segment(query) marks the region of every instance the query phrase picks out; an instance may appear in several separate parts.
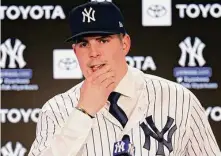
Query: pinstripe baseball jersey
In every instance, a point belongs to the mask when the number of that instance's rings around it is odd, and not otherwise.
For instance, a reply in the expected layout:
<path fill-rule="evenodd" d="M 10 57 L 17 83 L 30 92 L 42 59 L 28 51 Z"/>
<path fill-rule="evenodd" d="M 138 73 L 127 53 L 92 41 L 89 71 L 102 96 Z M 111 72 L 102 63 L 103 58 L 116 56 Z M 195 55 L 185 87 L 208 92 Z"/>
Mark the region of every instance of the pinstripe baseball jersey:
<path fill-rule="evenodd" d="M 129 135 L 131 143 L 135 146 L 135 156 L 152 156 L 156 155 L 175 156 L 216 156 L 220 155 L 220 151 L 206 116 L 203 108 L 197 98 L 187 89 L 180 85 L 165 79 L 153 75 L 145 74 L 139 70 L 128 66 L 127 74 L 123 78 L 115 90 L 122 94 L 119 101 L 119 106 L 125 111 L 128 116 L 128 121 L 124 129 L 119 122 L 109 113 L 108 109 L 109 103 L 107 102 L 106 106 L 99 111 L 93 119 L 75 108 L 78 103 L 80 95 L 80 88 L 83 82 L 75 86 L 66 92 L 55 96 L 46 102 L 41 111 L 39 116 L 39 120 L 37 124 L 36 136 L 28 156 L 35 156 L 39 155 L 48 156 L 67 156 L 71 155 L 76 156 L 112 156 L 115 142 L 120 141 L 125 134 Z M 93 100 L 90 104 L 93 105 Z"/>

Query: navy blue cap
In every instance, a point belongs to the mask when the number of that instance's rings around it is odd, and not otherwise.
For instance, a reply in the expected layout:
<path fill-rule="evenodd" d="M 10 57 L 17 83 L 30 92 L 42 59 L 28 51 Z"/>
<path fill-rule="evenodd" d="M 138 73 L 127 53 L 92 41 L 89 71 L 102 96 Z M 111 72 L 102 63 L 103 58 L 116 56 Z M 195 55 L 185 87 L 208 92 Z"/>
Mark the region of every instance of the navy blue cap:
<path fill-rule="evenodd" d="M 94 34 L 118 34 L 123 33 L 125 35 L 126 31 L 124 27 L 124 20 L 122 14 L 120 10 L 116 5 L 111 2 L 100 2 L 92 1 L 76 7 L 72 9 L 69 15 L 69 21 L 72 34 L 72 36 L 66 40 L 67 42 L 72 41 L 76 41 L 77 38 L 85 35 Z"/>

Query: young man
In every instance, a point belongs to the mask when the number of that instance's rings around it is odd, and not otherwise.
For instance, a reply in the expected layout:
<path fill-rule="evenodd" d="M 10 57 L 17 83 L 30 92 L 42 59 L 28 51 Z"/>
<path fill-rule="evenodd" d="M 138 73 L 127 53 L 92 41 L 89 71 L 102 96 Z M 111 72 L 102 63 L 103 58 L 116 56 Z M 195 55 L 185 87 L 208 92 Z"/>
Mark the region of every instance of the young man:
<path fill-rule="evenodd" d="M 151 156 L 157 155 L 168 156 L 182 156 L 186 155 L 193 156 L 219 156 L 220 152 L 204 111 L 200 103 L 192 93 L 180 85 L 156 76 L 145 74 L 139 70 L 128 66 L 126 62 L 125 57 L 130 49 L 130 38 L 124 29 L 123 18 L 120 11 L 113 3 L 107 2 L 90 2 L 73 9 L 70 14 L 70 25 L 72 32 L 72 37 L 67 40 L 73 42 L 73 49 L 78 59 L 80 66 L 85 78 L 83 82 L 75 86 L 66 92 L 55 96 L 44 105 L 40 114 L 37 126 L 36 138 L 29 153 L 29 156 L 64 156 L 75 155 L 86 156 L 103 156 L 122 155 Z"/>

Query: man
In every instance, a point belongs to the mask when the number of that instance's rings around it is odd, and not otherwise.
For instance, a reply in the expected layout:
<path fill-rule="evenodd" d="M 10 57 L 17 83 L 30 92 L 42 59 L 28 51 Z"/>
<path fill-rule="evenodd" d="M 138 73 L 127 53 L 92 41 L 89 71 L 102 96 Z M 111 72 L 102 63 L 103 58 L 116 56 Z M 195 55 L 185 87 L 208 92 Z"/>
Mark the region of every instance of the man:
<path fill-rule="evenodd" d="M 85 78 L 83 82 L 75 86 L 66 92 L 55 96 L 44 105 L 40 114 L 37 126 L 36 137 L 28 156 L 67 156 L 71 155 L 76 156 L 102 156 L 123 155 L 150 156 L 158 155 L 173 156 L 181 156 L 185 155 L 194 156 L 219 156 L 220 152 L 214 136 L 207 119 L 204 111 L 200 103 L 192 93 L 180 85 L 156 76 L 145 74 L 139 70 L 128 66 L 126 62 L 125 57 L 130 49 L 130 37 L 126 32 L 123 23 L 123 18 L 120 11 L 113 3 L 107 2 L 89 2 L 73 9 L 70 13 L 70 25 L 72 32 L 72 37 L 67 40 L 73 42 L 72 47 L 78 59 L 80 66 Z"/>

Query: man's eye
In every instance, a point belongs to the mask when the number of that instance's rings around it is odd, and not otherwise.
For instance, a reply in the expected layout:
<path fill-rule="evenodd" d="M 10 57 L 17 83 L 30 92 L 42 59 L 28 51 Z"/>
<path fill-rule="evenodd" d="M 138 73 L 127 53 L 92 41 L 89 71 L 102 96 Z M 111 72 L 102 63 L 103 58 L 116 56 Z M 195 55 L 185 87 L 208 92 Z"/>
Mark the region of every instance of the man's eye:
<path fill-rule="evenodd" d="M 106 39 L 100 39 L 99 42 L 102 43 L 107 43 L 109 41 Z"/>
<path fill-rule="evenodd" d="M 87 45 L 87 43 L 85 42 L 83 42 L 78 45 L 81 47 L 86 47 Z"/>

